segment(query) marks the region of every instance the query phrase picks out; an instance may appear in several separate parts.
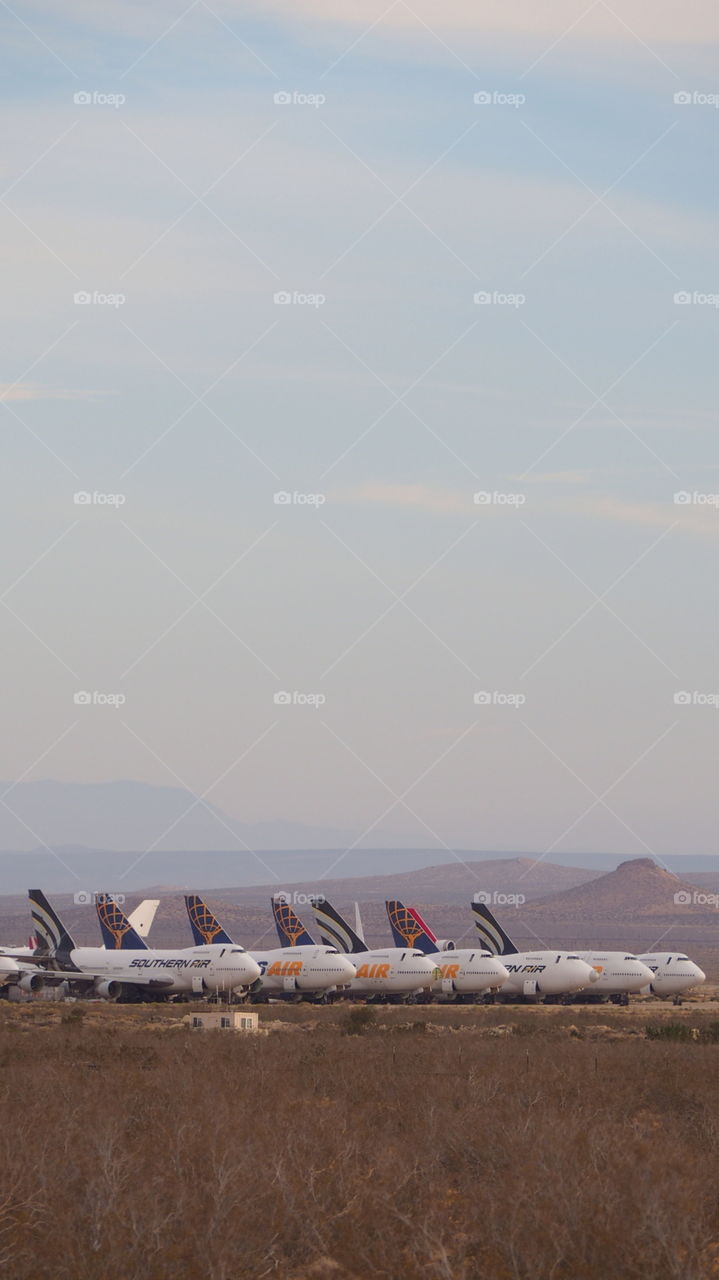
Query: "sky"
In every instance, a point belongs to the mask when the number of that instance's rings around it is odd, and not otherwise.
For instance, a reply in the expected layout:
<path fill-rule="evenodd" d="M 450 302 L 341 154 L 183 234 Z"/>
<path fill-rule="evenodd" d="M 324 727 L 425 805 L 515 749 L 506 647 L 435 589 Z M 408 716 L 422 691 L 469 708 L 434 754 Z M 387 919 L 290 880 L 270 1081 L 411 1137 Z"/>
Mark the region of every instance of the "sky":
<path fill-rule="evenodd" d="M 716 428 L 719 273 L 716 265 L 717 9 L 708 3 L 501 3 L 296 0 L 133 3 L 1 4 L 4 113 L 0 205 L 4 297 L 0 389 L 5 455 L 0 553 L 3 734 L 0 777 L 94 783 L 122 779 L 187 788 L 241 822 L 290 821 L 347 831 L 364 844 L 539 852 L 714 853 L 719 685 L 716 660 L 719 461 Z"/>

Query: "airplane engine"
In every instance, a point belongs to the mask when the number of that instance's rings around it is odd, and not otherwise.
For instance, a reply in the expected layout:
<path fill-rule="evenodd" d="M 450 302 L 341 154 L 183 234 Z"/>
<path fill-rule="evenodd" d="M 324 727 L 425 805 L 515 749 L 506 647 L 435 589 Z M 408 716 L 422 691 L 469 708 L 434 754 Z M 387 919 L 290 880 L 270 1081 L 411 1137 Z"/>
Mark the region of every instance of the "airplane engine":
<path fill-rule="evenodd" d="M 441 952 L 450 951 L 456 951 L 456 943 L 451 940 L 437 940 L 436 944 L 437 951 Z"/>
<path fill-rule="evenodd" d="M 94 987 L 95 994 L 104 999 L 117 1000 L 122 993 L 122 983 L 115 980 L 103 980 L 96 983 Z"/>
<path fill-rule="evenodd" d="M 39 973 L 27 974 L 22 976 L 17 985 L 23 992 L 33 993 L 39 991 L 44 987 L 45 981 L 44 976 Z"/>

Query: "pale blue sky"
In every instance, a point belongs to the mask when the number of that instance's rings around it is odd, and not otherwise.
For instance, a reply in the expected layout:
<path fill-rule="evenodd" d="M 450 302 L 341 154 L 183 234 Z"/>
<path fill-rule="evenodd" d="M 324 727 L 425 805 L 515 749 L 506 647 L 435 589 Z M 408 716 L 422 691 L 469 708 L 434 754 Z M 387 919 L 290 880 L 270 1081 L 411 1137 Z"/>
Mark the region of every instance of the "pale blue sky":
<path fill-rule="evenodd" d="M 719 308 L 703 301 L 677 306 L 674 293 L 716 295 L 716 108 L 700 96 L 716 94 L 717 16 L 709 6 L 603 5 L 477 6 L 290 4 L 74 3 L 3 8 L 5 127 L 2 155 L 4 501 L 2 511 L 4 777 L 182 782 L 242 821 L 287 820 L 449 847 L 714 853 L 717 709 L 674 704 L 675 691 L 717 693 L 716 505 L 672 502 L 675 491 L 719 492 L 716 367 Z M 122 692 L 123 708 L 74 706 L 77 689 Z M 322 693 L 322 708 L 274 705 L 277 690 Z M 522 693 L 522 707 L 475 705 L 477 690 Z M 522 507 L 473 504 L 476 489 L 524 495 Z M 122 507 L 73 504 L 77 490 L 124 495 Z M 323 506 L 274 504 L 276 490 L 324 495 Z M 279 290 L 325 296 L 322 306 L 274 304 Z M 478 290 L 523 295 L 522 305 L 475 305 Z M 74 304 L 75 292 L 125 295 L 123 306 Z M 321 106 L 274 103 L 277 91 L 326 96 Z M 526 96 L 522 105 L 473 103 L 476 91 Z M 126 96 L 123 105 L 73 102 L 76 93 Z"/>

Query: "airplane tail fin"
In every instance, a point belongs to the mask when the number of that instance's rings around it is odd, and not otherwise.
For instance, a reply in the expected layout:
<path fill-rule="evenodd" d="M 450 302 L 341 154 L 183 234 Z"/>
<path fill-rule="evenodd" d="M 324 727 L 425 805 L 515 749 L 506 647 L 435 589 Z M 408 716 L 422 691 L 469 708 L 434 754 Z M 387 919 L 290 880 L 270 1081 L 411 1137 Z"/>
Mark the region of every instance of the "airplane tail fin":
<path fill-rule="evenodd" d="M 28 896 L 30 901 L 32 921 L 39 948 L 53 956 L 69 954 L 76 946 L 75 942 L 41 890 L 28 890 Z"/>
<path fill-rule="evenodd" d="M 385 903 L 392 934 L 394 945 L 421 951 L 425 954 L 433 954 L 437 950 L 436 939 L 427 932 L 423 922 L 414 909 L 405 907 L 399 900 L 390 900 Z"/>
<path fill-rule="evenodd" d="M 475 924 L 482 942 L 482 946 L 495 955 L 500 956 L 517 954 L 517 948 L 495 918 L 487 905 L 482 902 L 472 901 L 472 909 L 475 914 Z"/>
<path fill-rule="evenodd" d="M 147 945 L 132 926 L 120 907 L 111 895 L 99 894 L 96 897 L 96 909 L 105 948 L 115 950 L 148 950 Z"/>
<path fill-rule="evenodd" d="M 185 903 L 195 945 L 227 944 L 232 946 L 232 940 L 202 898 L 197 895 L 185 895 Z"/>
<path fill-rule="evenodd" d="M 365 935 L 360 913 L 359 903 L 355 901 L 355 931 L 357 935 L 364 944 L 365 941 Z"/>
<path fill-rule="evenodd" d="M 363 952 L 367 950 L 366 944 L 334 907 L 323 897 L 319 896 L 312 899 L 313 911 L 324 945 L 335 947 L 342 953 L 351 954 Z"/>
<path fill-rule="evenodd" d="M 143 900 L 139 905 L 128 917 L 128 919 L 132 927 L 141 938 L 147 938 L 151 929 L 160 900 Z"/>
<path fill-rule="evenodd" d="M 281 947 L 304 945 L 315 945 L 314 940 L 308 932 L 291 905 L 281 894 L 272 898 L 271 902 L 275 924 Z"/>

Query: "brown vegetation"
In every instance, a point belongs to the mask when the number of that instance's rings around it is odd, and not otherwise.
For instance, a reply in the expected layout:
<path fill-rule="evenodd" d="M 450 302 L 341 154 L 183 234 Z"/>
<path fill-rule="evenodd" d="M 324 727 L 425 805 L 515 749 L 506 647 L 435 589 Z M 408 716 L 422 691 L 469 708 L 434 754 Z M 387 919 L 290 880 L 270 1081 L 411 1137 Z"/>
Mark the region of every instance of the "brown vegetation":
<path fill-rule="evenodd" d="M 356 1036 L 337 1034 L 351 1027 L 348 1009 L 277 1009 L 262 1020 L 274 1033 L 256 1036 L 188 1031 L 181 1021 L 184 1009 L 87 1007 L 67 1020 L 67 1009 L 39 1004 L 0 1008 L 0 1156 L 4 1176 L 0 1208 L 0 1259 L 10 1280 L 199 1280 L 361 1280 L 421 1276 L 430 1280 L 606 1280 L 626 1277 L 687 1280 L 716 1276 L 719 1260 L 717 1076 L 719 1046 L 704 1039 L 650 1040 L 641 1021 L 623 1019 L 623 1011 L 538 1010 L 474 1009 L 379 1009 Z M 702 1014 L 697 1007 L 665 1015 L 701 1028 Z"/>

